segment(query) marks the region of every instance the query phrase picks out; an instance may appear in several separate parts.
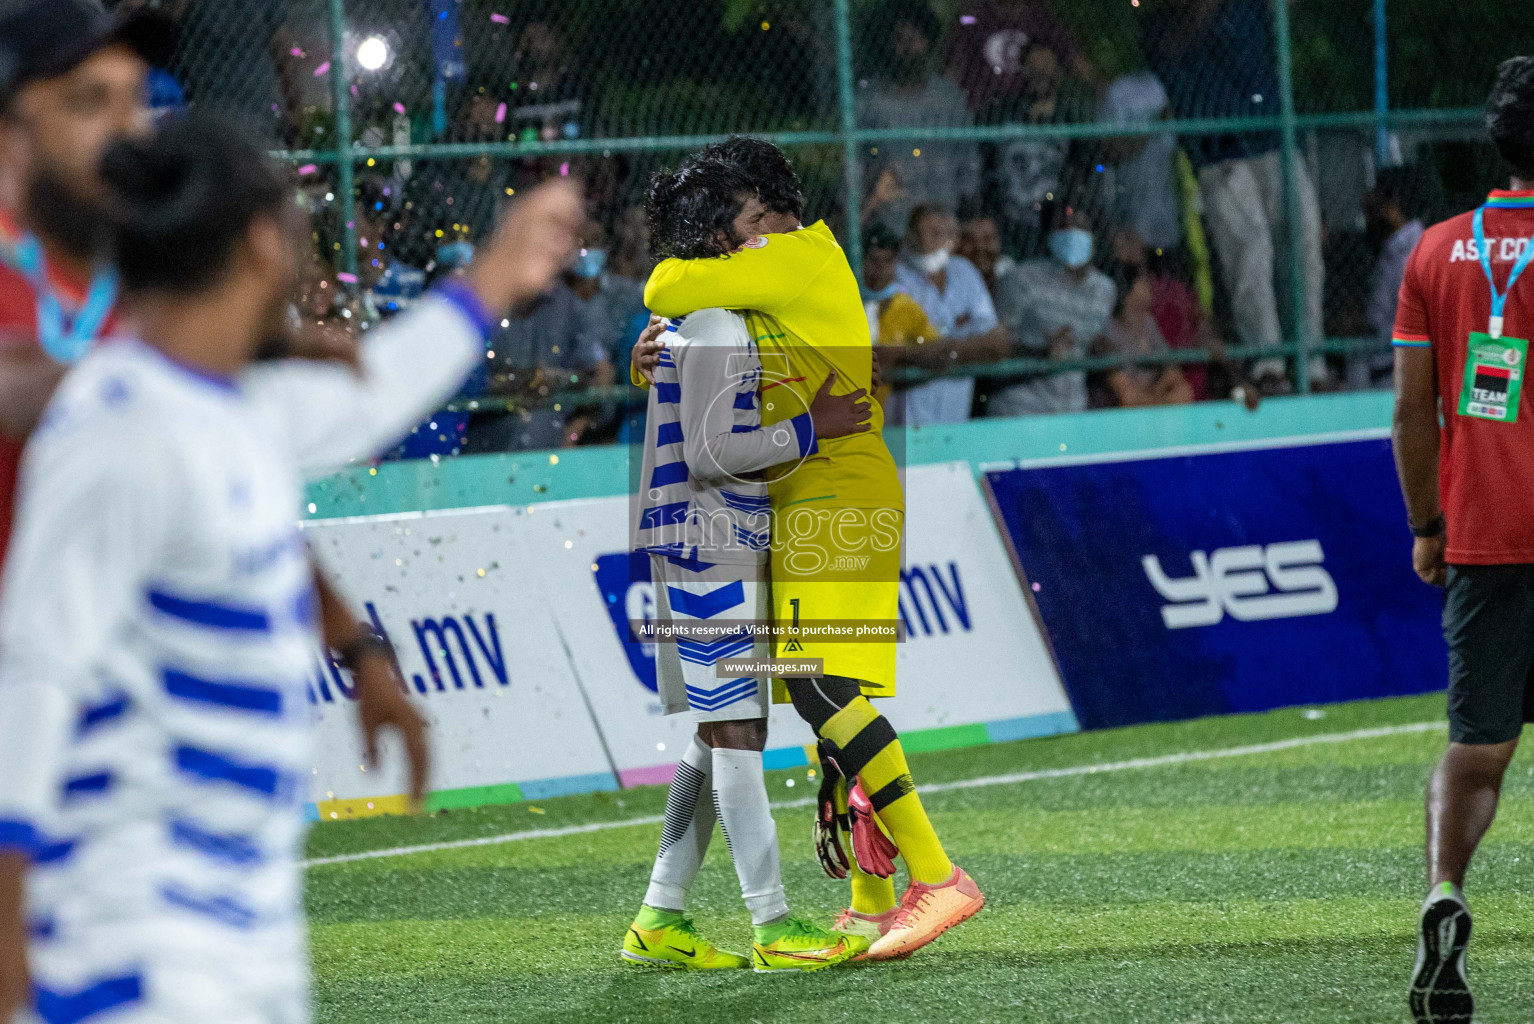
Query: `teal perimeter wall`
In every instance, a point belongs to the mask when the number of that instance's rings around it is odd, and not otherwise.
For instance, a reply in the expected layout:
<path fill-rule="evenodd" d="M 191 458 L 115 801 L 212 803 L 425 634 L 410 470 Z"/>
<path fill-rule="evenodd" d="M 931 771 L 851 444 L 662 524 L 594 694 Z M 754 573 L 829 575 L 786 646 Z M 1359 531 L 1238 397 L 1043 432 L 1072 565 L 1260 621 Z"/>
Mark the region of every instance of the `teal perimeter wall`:
<path fill-rule="evenodd" d="M 1233 402 L 1213 402 L 1166 408 L 1110 410 L 1058 416 L 979 420 L 930 428 L 888 432 L 896 458 L 908 466 L 966 460 L 973 466 L 1015 460 L 1071 459 L 1117 453 L 1154 452 L 1190 446 L 1234 444 L 1388 428 L 1393 397 L 1387 391 L 1271 398 L 1253 412 Z M 604 497 L 628 493 L 630 448 L 613 445 L 561 449 L 554 452 L 529 452 L 388 463 L 359 468 L 314 481 L 307 489 L 308 518 L 316 519 Z"/>
<path fill-rule="evenodd" d="M 1172 408 L 1105 411 L 1063 416 L 986 420 L 888 434 L 891 445 L 906 466 L 966 460 L 972 467 L 1023 460 L 1064 460 L 1127 453 L 1169 453 L 1179 448 L 1344 435 L 1388 427 L 1392 396 L 1376 392 L 1340 395 L 1296 396 L 1265 402 L 1255 413 L 1233 403 L 1206 403 Z M 630 450 L 625 446 L 601 446 L 499 455 L 384 463 L 318 479 L 308 487 L 308 519 L 321 519 L 606 497 L 628 493 Z M 926 730 L 904 734 L 907 750 L 939 750 L 1073 730 L 1074 716 L 1065 715 Z M 542 794 L 581 792 L 630 784 L 603 774 L 529 783 L 433 793 L 431 807 L 453 807 L 518 801 Z M 307 808 L 311 819 L 353 817 L 401 811 L 403 796 L 334 801 Z M 768 750 L 768 768 L 783 768 L 807 763 L 804 747 Z"/>

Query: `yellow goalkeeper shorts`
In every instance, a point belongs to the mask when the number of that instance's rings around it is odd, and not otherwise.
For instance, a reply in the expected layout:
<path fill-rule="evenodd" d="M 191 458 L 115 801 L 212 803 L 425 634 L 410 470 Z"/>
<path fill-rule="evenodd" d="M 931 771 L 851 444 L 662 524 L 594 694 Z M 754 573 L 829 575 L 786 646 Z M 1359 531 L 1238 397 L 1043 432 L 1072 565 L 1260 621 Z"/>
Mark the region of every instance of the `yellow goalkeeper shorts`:
<path fill-rule="evenodd" d="M 892 627 L 898 619 L 903 515 L 899 509 L 800 509 L 800 514 L 780 515 L 774 523 L 770 597 L 773 619 L 780 630 L 772 645 L 773 658 L 822 658 L 824 674 L 860 680 L 865 697 L 891 697 L 896 693 L 896 647 L 893 639 L 858 639 L 844 634 L 830 639 L 814 631 L 828 624 L 845 631 L 862 625 Z M 783 679 L 773 679 L 773 702 L 789 702 Z"/>

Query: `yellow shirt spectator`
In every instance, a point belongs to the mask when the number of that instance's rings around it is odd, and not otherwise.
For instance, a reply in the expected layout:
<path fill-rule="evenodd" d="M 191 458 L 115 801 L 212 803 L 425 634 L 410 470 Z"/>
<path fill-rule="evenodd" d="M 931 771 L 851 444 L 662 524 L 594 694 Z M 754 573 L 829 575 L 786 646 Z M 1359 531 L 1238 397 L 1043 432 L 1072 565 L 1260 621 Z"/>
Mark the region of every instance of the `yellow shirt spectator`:
<path fill-rule="evenodd" d="M 876 342 L 879 346 L 912 347 L 928 342 L 941 340 L 941 334 L 931 322 L 922 306 L 911 295 L 901 292 L 897 292 L 881 303 L 877 316 L 878 332 Z M 874 393 L 881 406 L 886 405 L 893 390 L 892 385 L 884 384 Z"/>

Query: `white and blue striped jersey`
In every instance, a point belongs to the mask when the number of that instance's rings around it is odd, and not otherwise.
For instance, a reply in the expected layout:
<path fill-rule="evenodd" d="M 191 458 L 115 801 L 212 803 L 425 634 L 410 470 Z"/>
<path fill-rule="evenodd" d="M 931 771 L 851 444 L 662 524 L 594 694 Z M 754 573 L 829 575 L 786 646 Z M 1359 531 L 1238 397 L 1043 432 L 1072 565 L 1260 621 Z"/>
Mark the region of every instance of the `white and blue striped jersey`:
<path fill-rule="evenodd" d="M 302 472 L 327 470 L 384 450 L 451 395 L 483 357 L 478 305 L 460 291 L 425 301 L 367 337 L 362 372 L 318 363 L 266 364 L 229 379 L 206 376 L 133 339 L 99 346 L 68 375 L 25 454 L 0 612 L 0 843 L 31 852 L 28 901 L 40 1013 L 46 1000 L 137 999 L 146 991 L 135 970 L 161 952 L 166 962 L 204 962 L 223 934 L 242 937 L 228 948 L 256 949 L 266 934 L 301 934 L 298 855 L 311 770 L 307 678 L 319 643 L 312 572 L 297 526 Z"/>
<path fill-rule="evenodd" d="M 808 410 L 766 429 L 761 426 L 763 363 L 743 317 L 722 308 L 703 309 L 671 322 L 649 397 L 639 491 L 633 502 L 632 549 L 712 563 L 764 565 L 770 542 L 768 493 L 761 470 L 816 453 L 818 446 Z"/>

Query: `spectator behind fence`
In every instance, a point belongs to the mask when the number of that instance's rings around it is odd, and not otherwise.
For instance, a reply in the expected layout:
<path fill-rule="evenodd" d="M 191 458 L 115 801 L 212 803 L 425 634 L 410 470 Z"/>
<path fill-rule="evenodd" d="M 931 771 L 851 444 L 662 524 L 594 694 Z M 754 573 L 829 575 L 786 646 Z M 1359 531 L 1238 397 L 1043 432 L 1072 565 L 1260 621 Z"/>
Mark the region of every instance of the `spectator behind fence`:
<path fill-rule="evenodd" d="M 361 333 L 361 303 L 346 290 L 337 286 L 336 269 L 331 262 L 321 257 L 318 251 L 308 252 L 298 282 L 292 313 L 298 324 L 306 328 L 313 327 L 339 331 L 354 337 Z"/>
<path fill-rule="evenodd" d="M 1109 236 L 1114 279 L 1143 274 L 1152 292 L 1152 311 L 1161 335 L 1173 349 L 1206 349 L 1217 346 L 1223 350 L 1223 345 L 1214 330 L 1212 318 L 1205 314 L 1192 287 L 1174 272 L 1180 261 L 1176 252 L 1155 255 L 1134 227 L 1121 225 Z M 1195 401 L 1223 392 L 1209 390 L 1207 366 L 1191 364 L 1184 368 L 1184 375 L 1193 390 Z"/>
<path fill-rule="evenodd" d="M 961 224 L 958 244 L 954 252 L 970 261 L 980 273 L 994 304 L 998 281 L 1013 272 L 1017 265 L 1013 257 L 1003 254 L 1000 232 L 995 218 L 983 215 L 969 218 Z"/>
<path fill-rule="evenodd" d="M 888 0 L 877 7 L 865 37 L 879 63 L 858 95 L 858 125 L 871 129 L 898 127 L 968 127 L 974 123 L 962 91 L 951 79 L 933 70 L 934 48 L 940 32 L 939 22 L 926 0 Z M 880 222 L 898 231 L 904 230 L 913 207 L 920 202 L 936 202 L 955 210 L 977 195 L 980 175 L 980 151 L 973 142 L 933 143 L 893 141 L 872 148 L 863 213 L 866 222 Z"/>
<path fill-rule="evenodd" d="M 1061 23 L 1046 0 L 989 0 L 964 8 L 950 38 L 947 55 L 948 71 L 966 93 L 972 110 L 981 111 L 998 99 L 1012 99 L 1023 87 L 1022 58 L 1030 47 L 1043 44 L 1058 56 L 1063 66 L 1084 81 L 1090 81 L 1094 74 L 1073 33 Z"/>
<path fill-rule="evenodd" d="M 547 20 L 532 20 L 523 28 L 513 58 L 512 81 L 514 90 L 505 115 L 505 133 L 515 135 L 525 141 L 552 141 L 582 136 L 583 101 L 584 89 L 569 60 L 564 41 L 557 28 Z"/>
<path fill-rule="evenodd" d="M 650 236 L 648 221 L 643 206 L 629 206 L 618 214 L 614 230 L 614 243 L 609 261 L 609 269 L 611 273 L 637 284 L 641 292 L 656 262 L 648 249 Z"/>
<path fill-rule="evenodd" d="M 1367 310 L 1368 323 L 1381 347 L 1379 352 L 1350 354 L 1347 363 L 1348 385 L 1353 388 L 1390 387 L 1393 380 L 1392 334 L 1397 312 L 1398 298 L 1408 259 L 1425 231 L 1421 216 L 1423 196 L 1413 167 L 1394 167 L 1379 170 L 1375 185 L 1364 198 L 1366 235 L 1378 245 L 1378 256 L 1372 273 Z"/>
<path fill-rule="evenodd" d="M 157 120 L 169 114 L 186 112 L 187 106 L 186 92 L 179 77 L 164 67 L 150 67 L 147 80 L 148 104 L 152 116 Z M 177 22 L 179 31 L 185 31 L 185 17 L 189 0 L 121 0 L 114 4 L 109 2 L 104 5 L 117 17 L 123 18 L 140 9 L 154 9 L 163 17 Z M 183 68 L 181 73 L 184 77 L 188 70 Z"/>
<path fill-rule="evenodd" d="M 566 284 L 579 300 L 583 320 L 590 324 L 594 339 L 599 339 L 606 352 L 605 364 L 595 367 L 593 384 L 611 385 L 613 368 L 628 361 L 632 340 L 626 337 L 628 326 L 643 311 L 643 284 L 610 273 L 606 231 L 599 222 L 589 218 L 582 226 L 577 257 L 565 277 Z"/>
<path fill-rule="evenodd" d="M 643 304 L 643 288 L 656 261 L 649 251 L 649 226 L 643 205 L 626 207 L 617 216 L 614 231 L 614 241 L 608 260 L 609 284 L 622 293 L 637 295 L 637 302 L 623 327 L 622 338 L 615 363 L 620 381 L 623 376 L 621 368 L 629 362 L 629 350 L 647 324 L 649 315 Z M 633 438 L 643 438 L 643 423 L 646 407 L 643 401 L 630 403 L 621 417 L 614 438 L 620 443 L 629 443 Z"/>
<path fill-rule="evenodd" d="M 996 215 L 1005 247 L 1028 256 L 1041 251 L 1039 217 L 1042 205 L 1066 191 L 1085 196 L 1085 178 L 1094 171 L 1081 156 L 1086 150 L 1066 138 L 1005 138 L 984 145 L 984 207 Z M 998 97 L 976 116 L 981 125 L 1035 124 L 1044 125 L 1089 120 L 1093 110 L 1089 92 L 1067 81 L 1060 56 L 1042 42 L 1028 47 L 1021 56 L 1017 89 L 1009 95 Z"/>
<path fill-rule="evenodd" d="M 1009 331 L 1019 355 L 1062 361 L 1083 359 L 1106 328 L 1116 303 L 1113 281 L 1092 266 L 1094 243 L 1091 219 L 1083 208 L 1057 200 L 1047 204 L 1042 214 L 1050 256 L 1025 261 L 1004 281 L 996 305 L 1003 324 Z M 1007 416 L 1075 412 L 1087 408 L 1086 373 L 1081 370 L 1065 370 L 999 387 L 988 396 L 987 416 Z"/>
<path fill-rule="evenodd" d="M 401 215 L 410 239 L 409 254 L 418 258 L 417 245 L 433 252 L 441 245 L 461 240 L 477 243 L 486 238 L 498 215 L 518 190 L 535 183 L 537 179 L 519 169 L 512 161 L 480 155 L 459 159 L 416 163 L 409 179 L 401 184 L 407 201 Z M 488 82 L 468 87 L 457 108 L 448 139 L 458 143 L 503 141 L 506 132 L 496 120 L 500 106 L 496 85 Z"/>
<path fill-rule="evenodd" d="M 874 346 L 901 350 L 903 354 L 892 357 L 897 361 L 903 361 L 906 347 L 938 341 L 942 336 L 919 303 L 901 288 L 896 279 L 900 252 L 900 238 L 883 225 L 870 225 L 863 238 L 863 269 L 862 294 Z"/>
<path fill-rule="evenodd" d="M 995 307 L 978 270 L 967 260 L 951 253 L 958 234 L 956 220 L 949 208 L 936 204 L 923 204 L 913 209 L 895 280 L 900 289 L 913 297 L 949 344 L 945 356 L 949 364 L 987 361 L 1004 355 L 1003 335 L 998 329 Z M 904 396 L 904 423 L 919 426 L 965 421 L 969 419 L 975 384 L 971 377 L 949 377 L 910 387 Z"/>
<path fill-rule="evenodd" d="M 916 347 L 938 341 L 940 333 L 917 302 L 900 289 L 895 279 L 900 247 L 900 238 L 882 224 L 870 225 L 863 237 L 863 275 L 860 287 L 874 348 L 874 357 L 884 382 L 875 388 L 874 396 L 885 409 L 886 422 L 904 422 L 904 399 L 903 388 L 898 403 L 890 402 L 895 390 L 890 381 L 899 368 L 915 361 Z"/>
<path fill-rule="evenodd" d="M 1115 277 L 1126 279 L 1132 275 L 1143 275 L 1151 291 L 1151 311 L 1162 337 L 1172 349 L 1201 349 L 1211 356 L 1206 364 L 1185 364 L 1182 372 L 1190 387 L 1194 401 L 1230 396 L 1246 402 L 1254 409 L 1260 396 L 1255 386 L 1250 386 L 1240 365 L 1226 358 L 1224 342 L 1215 327 L 1213 319 L 1202 307 L 1193 287 L 1184 278 L 1183 250 L 1152 252 L 1131 227 L 1116 229 L 1110 241 Z"/>
<path fill-rule="evenodd" d="M 1164 251 L 1178 247 L 1183 235 L 1175 162 L 1178 145 L 1176 137 L 1168 131 L 1114 139 L 1107 152 L 1114 165 L 1114 193 L 1109 208 L 1114 222 L 1131 227 L 1148 246 Z M 1161 81 L 1149 70 L 1118 77 L 1108 87 L 1099 106 L 1099 121 L 1128 127 L 1149 126 L 1168 117 L 1169 99 Z"/>
<path fill-rule="evenodd" d="M 298 137 L 296 117 L 285 118 L 283 114 L 299 112 L 291 103 L 293 89 L 281 70 L 292 58 L 280 49 L 286 38 L 286 4 L 279 0 L 178 0 L 165 6 L 166 12 L 181 23 L 180 65 L 183 69 L 183 85 L 190 103 L 249 114 L 258 125 L 280 124 L 282 138 L 291 143 L 314 141 Z"/>
<path fill-rule="evenodd" d="M 388 180 L 377 177 L 365 177 L 357 184 L 354 212 L 357 252 L 357 280 L 365 299 L 362 328 L 367 329 L 380 319 L 401 311 L 421 296 L 426 286 L 427 274 L 402 256 L 396 244 L 397 235 L 391 231 L 395 188 Z"/>
<path fill-rule="evenodd" d="M 1153 316 L 1154 297 L 1149 275 L 1131 265 L 1122 266 L 1115 312 L 1101 336 L 1092 347 L 1092 355 L 1127 357 L 1157 355 L 1171 351 Z M 1132 407 L 1190 403 L 1194 398 L 1192 389 L 1178 364 L 1132 363 L 1092 376 L 1091 404 L 1095 407 Z"/>
<path fill-rule="evenodd" d="M 475 416 L 463 451 L 475 453 L 564 447 L 577 441 L 566 432 L 566 422 L 572 409 L 555 396 L 613 379 L 600 307 L 583 300 L 569 285 L 575 274 L 569 270 L 551 290 L 517 313 L 489 342 L 490 391 L 515 400 L 511 413 Z"/>
<path fill-rule="evenodd" d="M 1275 246 L 1287 247 L 1289 236 L 1278 135 L 1273 131 L 1204 135 L 1190 141 L 1213 245 L 1230 297 L 1236 330 L 1243 345 L 1278 346 L 1282 341 L 1275 282 Z M 1169 0 L 1163 9 L 1145 15 L 1144 49 L 1169 94 L 1173 110 L 1182 118 L 1277 117 L 1279 104 L 1270 0 Z M 1302 323 L 1296 326 L 1315 340 L 1323 339 L 1322 305 L 1324 278 L 1320 213 L 1315 186 L 1298 157 L 1291 168 L 1296 181 L 1301 221 L 1301 260 L 1306 297 Z M 1284 361 L 1276 356 L 1253 367 L 1258 385 L 1268 391 L 1284 389 Z M 1325 359 L 1316 356 L 1307 370 L 1315 381 L 1325 380 Z"/>

